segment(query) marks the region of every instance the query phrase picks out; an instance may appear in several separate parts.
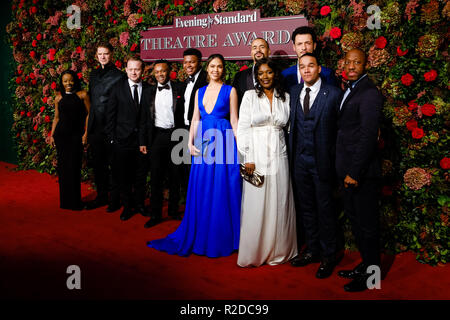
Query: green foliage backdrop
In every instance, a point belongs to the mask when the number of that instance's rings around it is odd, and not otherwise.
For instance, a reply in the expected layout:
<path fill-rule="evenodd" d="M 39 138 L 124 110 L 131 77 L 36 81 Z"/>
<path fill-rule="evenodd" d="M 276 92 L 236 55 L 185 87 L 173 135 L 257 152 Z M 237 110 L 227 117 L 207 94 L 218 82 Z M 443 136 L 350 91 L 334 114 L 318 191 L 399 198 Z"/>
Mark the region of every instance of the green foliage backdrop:
<path fill-rule="evenodd" d="M 14 120 L 12 131 L 18 150 L 20 168 L 54 173 L 56 164 L 55 150 L 49 146 L 49 134 L 54 111 L 54 99 L 60 73 L 67 68 L 74 69 L 86 86 L 90 71 L 96 66 L 94 55 L 97 42 L 107 40 L 115 47 L 114 61 L 117 67 L 123 68 L 126 55 L 139 52 L 140 31 L 152 26 L 171 24 L 174 16 L 179 16 L 260 8 L 262 16 L 282 16 L 303 13 L 317 30 L 322 63 L 336 70 L 337 76 L 342 77 L 342 59 L 345 52 L 354 47 L 360 47 L 368 52 L 368 73 L 382 91 L 386 99 L 380 151 L 383 155 L 383 174 L 384 180 L 382 205 L 383 245 L 392 251 L 414 250 L 419 261 L 435 265 L 449 261 L 449 171 L 450 166 L 449 135 L 449 75 L 448 41 L 450 9 L 449 1 L 428 0 L 420 1 L 369 0 L 365 1 L 251 0 L 79 0 L 73 1 L 51 0 L 12 0 L 13 21 L 6 27 L 15 61 L 15 73 L 9 85 L 14 101 Z M 73 4 L 81 8 L 81 29 L 68 30 L 66 8 Z M 367 28 L 367 20 L 376 23 L 370 5 L 376 5 L 379 10 L 380 29 Z M 227 63 L 229 81 L 240 68 L 250 63 L 243 61 L 236 63 Z M 181 66 L 177 65 L 172 76 L 182 81 L 185 77 Z M 147 65 L 145 75 L 146 80 L 151 79 L 152 65 Z"/>

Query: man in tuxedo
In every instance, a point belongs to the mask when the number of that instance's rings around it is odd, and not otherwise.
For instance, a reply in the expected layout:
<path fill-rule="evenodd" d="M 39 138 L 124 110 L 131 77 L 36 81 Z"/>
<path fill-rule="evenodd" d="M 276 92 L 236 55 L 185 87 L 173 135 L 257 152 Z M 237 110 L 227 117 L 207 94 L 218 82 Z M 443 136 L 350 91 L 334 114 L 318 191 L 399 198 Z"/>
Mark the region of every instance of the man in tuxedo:
<path fill-rule="evenodd" d="M 161 220 L 162 214 L 163 194 L 164 178 L 168 176 L 169 186 L 169 197 L 168 214 L 173 218 L 180 219 L 178 208 L 180 197 L 180 168 L 171 159 L 171 152 L 175 143 L 171 140 L 171 135 L 174 130 L 183 126 L 183 85 L 168 80 L 171 68 L 167 60 L 157 60 L 154 66 L 154 75 L 158 84 L 151 87 L 150 93 L 151 99 L 149 105 L 144 107 L 140 121 L 139 132 L 140 151 L 144 154 L 150 153 L 151 191 L 151 197 L 150 201 L 151 209 L 151 217 L 144 227 L 148 228 L 158 224 Z"/>
<path fill-rule="evenodd" d="M 108 148 L 109 144 L 105 131 L 105 114 L 108 106 L 112 88 L 121 78 L 125 77 L 124 73 L 116 68 L 111 61 L 113 48 L 109 43 L 98 44 L 96 56 L 100 64 L 98 68 L 94 69 L 91 73 L 89 78 L 89 92 L 91 104 L 90 112 L 88 122 L 88 137 L 90 161 L 94 172 L 94 179 L 97 190 L 97 196 L 95 200 L 86 203 L 87 209 L 94 209 L 104 205 L 109 204 L 106 212 L 114 212 L 120 208 L 120 195 L 117 181 L 112 180 L 110 168 L 111 160 L 111 155 Z"/>
<path fill-rule="evenodd" d="M 270 54 L 270 50 L 269 45 L 265 39 L 261 38 L 257 38 L 251 42 L 251 54 L 254 63 L 252 67 L 238 72 L 235 76 L 232 86 L 237 89 L 238 99 L 238 109 L 239 111 L 240 104 L 245 91 L 255 88 L 256 80 L 254 76 L 254 65 L 257 60 L 264 58 L 268 58 Z"/>
<path fill-rule="evenodd" d="M 353 235 L 354 235 L 363 261 L 352 270 L 344 270 L 337 272 L 340 277 L 352 279 L 352 281 L 345 285 L 344 289 L 351 292 L 367 290 L 367 280 L 371 274 L 366 273 L 369 266 L 380 266 L 378 192 L 378 183 L 381 176 L 380 164 L 377 151 L 378 134 L 383 102 L 383 96 L 365 73 L 366 55 L 361 49 L 353 49 L 347 52 L 344 62 L 344 69 L 350 81 L 349 86 L 342 99 L 338 116 L 338 126 L 336 152 L 336 167 L 338 179 L 343 192 L 344 209 L 351 222 Z"/>
<path fill-rule="evenodd" d="M 297 55 L 298 59 L 297 64 L 290 67 L 286 69 L 282 72 L 282 76 L 284 77 L 285 87 L 288 91 L 295 85 L 303 82 L 300 71 L 299 64 L 300 58 L 306 53 L 313 53 L 316 49 L 317 44 L 316 35 L 314 29 L 310 27 L 306 26 L 296 28 L 293 32 L 291 37 L 293 44 L 293 48 Z M 321 79 L 326 83 L 332 85 L 337 86 L 337 81 L 333 70 L 325 67 L 321 65 L 321 70 L 320 75 Z"/>
<path fill-rule="evenodd" d="M 203 70 L 201 65 L 202 55 L 198 49 L 192 48 L 184 50 L 183 57 L 183 68 L 188 77 L 185 81 L 183 97 L 184 99 L 182 116 L 183 114 L 183 128 L 189 132 L 195 105 L 195 95 L 197 90 L 202 87 L 207 85 L 207 73 Z M 181 172 L 182 176 L 181 180 L 182 180 L 183 189 L 187 192 L 190 170 L 190 164 L 183 164 Z M 186 142 L 186 146 L 185 150 L 187 150 L 187 139 Z"/>
<path fill-rule="evenodd" d="M 291 261 L 291 265 L 298 267 L 317 262 L 321 262 L 316 274 L 316 278 L 326 278 L 330 276 L 338 261 L 336 256 L 337 246 L 336 240 L 337 218 L 332 195 L 335 178 L 334 161 L 335 157 L 336 119 L 338 105 L 341 93 L 339 89 L 324 82 L 320 76 L 321 68 L 315 55 L 311 53 L 305 53 L 298 61 L 303 83 L 295 85 L 292 89 L 290 97 L 290 119 L 291 127 L 288 140 L 291 169 L 293 176 L 294 194 L 299 211 L 297 214 L 304 228 L 297 228 L 298 232 L 305 231 L 306 249 Z"/>
<path fill-rule="evenodd" d="M 127 77 L 119 81 L 113 88 L 106 115 L 106 133 L 113 152 L 113 165 L 112 172 L 114 177 L 119 183 L 122 202 L 124 208 L 122 213 L 120 219 L 124 221 L 130 219 L 136 212 L 146 215 L 144 204 L 147 167 L 147 157 L 139 152 L 138 134 L 139 124 L 139 117 L 142 109 L 149 105 L 150 99 L 150 85 L 141 80 L 144 65 L 142 60 L 135 57 L 128 58 L 126 70 Z"/>

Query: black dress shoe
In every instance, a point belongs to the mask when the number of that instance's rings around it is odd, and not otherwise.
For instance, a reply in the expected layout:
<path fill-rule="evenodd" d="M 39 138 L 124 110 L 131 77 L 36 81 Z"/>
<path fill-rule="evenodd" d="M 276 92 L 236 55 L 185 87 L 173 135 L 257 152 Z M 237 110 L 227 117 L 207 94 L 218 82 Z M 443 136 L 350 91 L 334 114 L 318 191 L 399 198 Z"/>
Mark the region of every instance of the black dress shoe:
<path fill-rule="evenodd" d="M 134 211 L 135 213 L 139 213 L 143 216 L 145 217 L 149 217 L 150 215 L 150 213 L 148 209 L 143 205 L 137 205 L 139 206 L 135 206 Z"/>
<path fill-rule="evenodd" d="M 336 260 L 330 260 L 326 261 L 322 261 L 316 273 L 316 278 L 323 279 L 327 278 L 332 275 L 334 269 L 336 265 Z"/>
<path fill-rule="evenodd" d="M 110 203 L 107 208 L 106 211 L 106 212 L 111 213 L 116 211 L 120 209 L 121 207 L 121 205 L 119 204 L 114 204 Z"/>
<path fill-rule="evenodd" d="M 370 275 L 364 274 L 359 274 L 361 275 L 355 277 L 352 281 L 345 285 L 344 286 L 344 290 L 348 292 L 359 292 L 364 291 L 368 289 L 367 283 L 367 279 L 368 279 Z"/>
<path fill-rule="evenodd" d="M 305 253 L 300 256 L 298 256 L 291 260 L 290 264 L 295 267 L 300 267 L 308 265 L 312 263 L 316 263 L 320 262 L 320 258 L 319 255 L 315 255 L 311 253 L 307 252 L 308 253 Z"/>
<path fill-rule="evenodd" d="M 87 202 L 86 203 L 86 209 L 90 210 L 98 208 L 104 206 L 108 204 L 108 199 L 97 198 L 91 201 Z"/>
<path fill-rule="evenodd" d="M 150 228 L 158 224 L 162 221 L 161 218 L 153 218 L 155 217 L 152 218 L 148 221 L 145 223 L 144 228 Z"/>
<path fill-rule="evenodd" d="M 338 276 L 348 279 L 354 279 L 360 275 L 366 273 L 366 266 L 362 263 L 358 264 L 353 270 L 341 270 L 338 272 Z"/>
<path fill-rule="evenodd" d="M 120 217 L 121 220 L 124 221 L 128 220 L 134 215 L 133 211 L 129 208 L 124 208 L 124 209 L 121 214 Z"/>

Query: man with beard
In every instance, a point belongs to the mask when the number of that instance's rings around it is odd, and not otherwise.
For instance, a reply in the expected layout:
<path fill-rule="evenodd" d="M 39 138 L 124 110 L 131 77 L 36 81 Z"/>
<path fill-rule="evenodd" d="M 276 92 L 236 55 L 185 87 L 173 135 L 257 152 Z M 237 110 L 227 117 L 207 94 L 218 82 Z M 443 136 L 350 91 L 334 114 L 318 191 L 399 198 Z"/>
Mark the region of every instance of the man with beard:
<path fill-rule="evenodd" d="M 239 111 L 240 104 L 245 91 L 255 88 L 256 82 L 254 75 L 254 64 L 252 68 L 249 68 L 236 73 L 232 86 L 236 88 L 238 96 L 238 109 Z M 252 41 L 251 46 L 251 54 L 254 63 L 258 60 L 264 58 L 268 58 L 270 54 L 270 50 L 269 45 L 265 39 L 261 38 L 257 38 Z"/>

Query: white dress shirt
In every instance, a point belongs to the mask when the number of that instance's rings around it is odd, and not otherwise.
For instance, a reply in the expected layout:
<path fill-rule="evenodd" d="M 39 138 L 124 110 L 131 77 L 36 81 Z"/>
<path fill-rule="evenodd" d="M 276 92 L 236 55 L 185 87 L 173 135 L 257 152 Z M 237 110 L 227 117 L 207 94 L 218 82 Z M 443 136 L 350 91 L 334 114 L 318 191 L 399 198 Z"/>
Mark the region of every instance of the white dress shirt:
<path fill-rule="evenodd" d="M 309 110 L 311 110 L 315 99 L 316 98 L 321 86 L 321 79 L 319 76 L 319 79 L 311 86 L 307 86 L 305 82 L 304 85 L 300 94 L 300 100 L 303 110 L 303 104 L 304 98 L 306 94 L 306 88 L 310 88 L 311 89 L 310 93 L 310 97 Z"/>
<path fill-rule="evenodd" d="M 139 103 L 141 102 L 142 90 L 142 81 L 141 81 L 138 83 L 133 82 L 132 80 L 128 79 L 128 81 L 130 88 L 133 100 L 134 100 L 134 85 L 138 85 L 138 99 Z"/>
<path fill-rule="evenodd" d="M 185 125 L 189 125 L 188 115 L 189 109 L 190 100 L 191 96 L 195 83 L 197 80 L 200 73 L 201 69 L 194 75 L 194 81 L 187 84 L 184 95 L 184 119 Z"/>
<path fill-rule="evenodd" d="M 164 89 L 162 90 L 156 89 L 155 104 L 155 126 L 160 128 L 169 129 L 174 127 L 173 97 L 171 85 L 169 80 L 167 83 L 170 89 Z M 158 83 L 157 87 L 163 86 Z"/>

